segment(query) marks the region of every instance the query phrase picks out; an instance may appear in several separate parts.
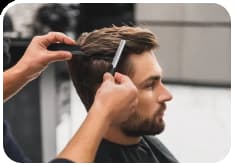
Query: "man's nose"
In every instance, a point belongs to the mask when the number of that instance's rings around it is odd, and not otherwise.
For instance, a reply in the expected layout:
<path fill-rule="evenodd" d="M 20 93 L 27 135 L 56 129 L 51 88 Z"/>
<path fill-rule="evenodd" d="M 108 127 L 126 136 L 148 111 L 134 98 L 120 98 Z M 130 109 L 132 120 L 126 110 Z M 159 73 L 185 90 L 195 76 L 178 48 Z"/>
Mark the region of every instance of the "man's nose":
<path fill-rule="evenodd" d="M 169 101 L 173 99 L 173 96 L 172 95 L 166 87 L 162 84 L 161 87 L 161 92 L 159 96 L 158 97 L 158 101 L 161 102 L 165 102 Z"/>

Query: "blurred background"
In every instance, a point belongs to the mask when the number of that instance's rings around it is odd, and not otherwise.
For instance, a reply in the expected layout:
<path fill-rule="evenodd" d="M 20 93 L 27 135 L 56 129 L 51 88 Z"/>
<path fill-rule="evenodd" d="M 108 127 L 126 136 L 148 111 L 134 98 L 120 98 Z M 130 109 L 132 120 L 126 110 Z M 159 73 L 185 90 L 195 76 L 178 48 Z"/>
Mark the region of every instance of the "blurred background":
<path fill-rule="evenodd" d="M 8 9 L 4 17 L 3 28 L 4 46 L 6 51 L 3 58 L 5 70 L 15 64 L 23 54 L 32 37 L 36 35 L 44 34 L 50 31 L 62 31 L 76 40 L 82 32 L 91 31 L 98 28 L 115 25 L 125 25 L 146 27 L 153 31 L 159 39 L 160 48 L 156 55 L 163 69 L 165 83 L 174 96 L 174 100 L 169 103 L 167 111 L 165 115 L 166 129 L 159 137 L 177 158 L 181 162 L 214 162 L 224 159 L 230 149 L 230 110 L 231 98 L 230 94 L 231 82 L 231 40 L 230 17 L 228 13 L 223 7 L 216 4 L 122 4 L 40 4 L 17 4 Z M 37 79 L 33 81 L 3 106 L 4 112 L 4 119 L 10 123 L 15 137 L 25 152 L 33 162 L 47 162 L 60 152 L 85 118 L 86 114 L 84 107 L 74 89 L 67 72 L 66 66 L 62 61 L 52 65 Z"/>

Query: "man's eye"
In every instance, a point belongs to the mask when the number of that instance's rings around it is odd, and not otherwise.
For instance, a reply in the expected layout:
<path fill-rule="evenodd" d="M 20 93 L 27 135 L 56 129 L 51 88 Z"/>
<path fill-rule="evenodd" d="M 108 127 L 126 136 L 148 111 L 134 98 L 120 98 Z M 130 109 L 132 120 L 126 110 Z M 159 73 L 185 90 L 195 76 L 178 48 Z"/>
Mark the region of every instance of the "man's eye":
<path fill-rule="evenodd" d="M 155 86 L 155 82 L 148 84 L 146 84 L 145 88 L 148 89 L 153 89 Z"/>

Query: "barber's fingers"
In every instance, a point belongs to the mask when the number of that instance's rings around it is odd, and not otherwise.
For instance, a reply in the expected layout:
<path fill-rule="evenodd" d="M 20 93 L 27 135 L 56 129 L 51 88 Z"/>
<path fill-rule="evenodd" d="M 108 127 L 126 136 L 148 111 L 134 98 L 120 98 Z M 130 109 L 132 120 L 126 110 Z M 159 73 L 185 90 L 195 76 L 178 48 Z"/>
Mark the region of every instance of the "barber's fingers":
<path fill-rule="evenodd" d="M 47 35 L 47 40 L 51 43 L 56 42 L 60 42 L 68 44 L 76 44 L 76 42 L 72 39 L 64 34 L 65 33 L 57 32 L 49 32 Z"/>
<path fill-rule="evenodd" d="M 108 80 L 112 82 L 114 82 L 114 78 L 110 73 L 106 72 L 107 73 L 104 73 L 103 77 L 103 81 L 107 81 Z"/>
<path fill-rule="evenodd" d="M 129 92 L 133 95 L 130 96 L 135 97 L 137 96 L 138 89 L 137 91 L 137 89 L 133 82 L 132 81 L 129 77 L 123 74 L 116 72 L 115 73 L 114 77 L 116 82 L 121 85 L 124 85 L 127 89 L 128 87 Z"/>
<path fill-rule="evenodd" d="M 72 58 L 72 54 L 70 52 L 66 51 L 47 51 L 47 55 L 45 61 L 49 62 L 49 63 L 57 61 L 61 61 L 68 60 Z"/>
<path fill-rule="evenodd" d="M 118 82 L 120 84 L 128 82 L 131 82 L 130 78 L 127 76 L 123 74 L 116 72 L 115 73 L 114 77 L 117 83 Z"/>
<path fill-rule="evenodd" d="M 69 44 L 73 45 L 77 43 L 72 39 L 64 34 L 65 33 L 57 32 L 49 32 L 48 34 L 40 36 L 38 38 L 44 47 L 45 45 L 46 49 L 51 43 L 59 42 L 67 44 Z"/>

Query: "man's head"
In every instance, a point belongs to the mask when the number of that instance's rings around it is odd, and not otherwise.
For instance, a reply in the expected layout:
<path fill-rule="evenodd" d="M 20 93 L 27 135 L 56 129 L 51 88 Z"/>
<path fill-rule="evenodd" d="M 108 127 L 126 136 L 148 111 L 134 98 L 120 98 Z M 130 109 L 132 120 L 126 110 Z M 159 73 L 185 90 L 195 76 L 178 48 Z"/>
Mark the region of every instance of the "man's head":
<path fill-rule="evenodd" d="M 123 26 L 123 27 L 114 27 L 100 29 L 89 33 L 85 33 L 81 35 L 78 41 L 78 44 L 81 50 L 87 54 L 87 56 L 92 56 L 92 58 L 88 57 L 73 57 L 71 61 L 68 62 L 70 73 L 75 87 L 79 95 L 87 110 L 90 108 L 94 100 L 95 93 L 102 81 L 103 74 L 111 69 L 111 63 L 118 46 L 121 39 L 125 39 L 127 41 L 122 55 L 116 71 L 128 75 L 136 86 L 139 92 L 138 93 L 139 104 L 136 113 L 130 117 L 127 121 L 123 123 L 119 126 L 126 135 L 133 136 L 139 136 L 147 134 L 156 134 L 161 132 L 164 128 L 164 123 L 162 116 L 166 106 L 164 102 L 171 100 L 172 97 L 163 85 L 161 81 L 162 73 L 161 69 L 153 52 L 159 45 L 157 40 L 154 34 L 148 30 L 140 28 Z"/>

